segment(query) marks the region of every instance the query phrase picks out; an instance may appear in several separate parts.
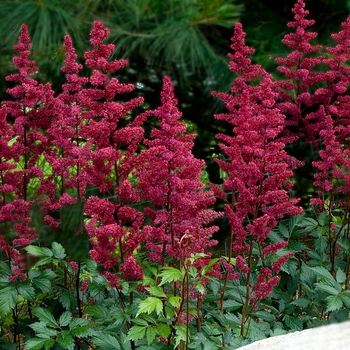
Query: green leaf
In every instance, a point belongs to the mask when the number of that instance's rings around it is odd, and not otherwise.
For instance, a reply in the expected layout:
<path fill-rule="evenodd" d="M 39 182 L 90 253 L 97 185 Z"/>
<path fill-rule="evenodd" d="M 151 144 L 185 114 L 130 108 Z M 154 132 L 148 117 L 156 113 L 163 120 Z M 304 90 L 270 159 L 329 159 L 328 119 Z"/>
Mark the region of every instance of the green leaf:
<path fill-rule="evenodd" d="M 31 245 L 28 246 L 24 248 L 30 255 L 41 257 L 52 257 L 53 255 L 52 251 L 48 248 L 44 247 L 40 247 Z"/>
<path fill-rule="evenodd" d="M 95 273 L 97 272 L 97 266 L 96 262 L 90 259 L 87 259 L 85 263 L 86 267 L 90 272 Z"/>
<path fill-rule="evenodd" d="M 11 275 L 12 275 L 12 271 L 9 267 L 4 261 L 0 261 L 0 275 L 5 275 L 7 277 Z"/>
<path fill-rule="evenodd" d="M 18 296 L 17 290 L 12 286 L 7 286 L 9 287 L 1 288 L 0 291 L 0 316 L 4 319 L 6 315 L 10 313 L 13 308 L 15 307 L 17 302 Z"/>
<path fill-rule="evenodd" d="M 338 269 L 336 275 L 336 281 L 339 283 L 344 283 L 346 280 L 346 274 L 340 269 Z"/>
<path fill-rule="evenodd" d="M 163 338 L 167 339 L 171 332 L 171 328 L 166 324 L 157 324 L 156 327 L 157 331 L 158 331 L 160 336 L 165 337 Z"/>
<path fill-rule="evenodd" d="M 72 316 L 71 312 L 67 311 L 65 312 L 61 315 L 59 319 L 59 323 L 61 327 L 67 326 L 70 322 L 72 318 Z"/>
<path fill-rule="evenodd" d="M 332 295 L 338 295 L 341 291 L 341 286 L 339 285 L 340 286 L 340 290 L 328 285 L 321 282 L 317 283 L 316 284 L 317 289 L 319 289 L 328 293 Z"/>
<path fill-rule="evenodd" d="M 344 291 L 340 294 L 340 296 L 345 305 L 349 310 L 350 306 L 350 291 L 348 290 Z"/>
<path fill-rule="evenodd" d="M 21 283 L 18 287 L 18 292 L 23 298 L 27 300 L 32 301 L 35 299 L 35 289 L 29 284 L 31 283 Z"/>
<path fill-rule="evenodd" d="M 337 288 L 338 283 L 336 282 L 330 272 L 325 268 L 321 266 L 317 266 L 315 267 L 311 267 L 311 270 L 315 272 L 316 273 L 318 277 L 320 277 L 322 281 L 335 288 Z"/>
<path fill-rule="evenodd" d="M 47 341 L 47 339 L 37 338 L 32 338 L 26 341 L 24 350 L 38 350 L 42 349 Z"/>
<path fill-rule="evenodd" d="M 52 245 L 52 251 L 55 258 L 62 260 L 66 257 L 65 251 L 62 245 L 56 242 L 53 242 Z"/>
<path fill-rule="evenodd" d="M 71 332 L 74 337 L 82 338 L 90 336 L 92 336 L 96 335 L 96 332 L 89 326 L 91 325 L 85 325 L 80 327 L 72 329 L 72 331 Z"/>
<path fill-rule="evenodd" d="M 166 295 L 161 287 L 155 286 L 151 286 L 153 287 L 149 287 L 145 289 L 152 295 L 156 297 L 166 297 Z"/>
<path fill-rule="evenodd" d="M 263 320 L 272 323 L 270 322 L 274 322 L 276 319 L 276 318 L 272 313 L 262 310 L 261 311 L 257 311 L 254 313 L 254 317 L 255 316 L 262 319 Z"/>
<path fill-rule="evenodd" d="M 156 333 L 153 327 L 152 326 L 148 326 L 146 331 L 146 335 L 148 346 L 152 343 L 155 338 L 156 334 Z"/>
<path fill-rule="evenodd" d="M 154 311 L 156 311 L 157 315 L 160 315 L 162 313 L 163 309 L 163 304 L 161 300 L 157 298 L 153 297 L 149 297 L 144 300 L 142 300 L 139 304 L 138 313 L 136 314 L 136 318 L 139 314 L 143 313 L 147 313 L 149 314 L 153 312 Z"/>
<path fill-rule="evenodd" d="M 28 325 L 36 332 L 37 332 L 36 336 L 40 338 L 43 338 L 48 339 L 57 335 L 58 333 L 58 331 L 54 329 L 47 327 L 47 324 L 44 322 L 35 322 L 35 323 Z"/>
<path fill-rule="evenodd" d="M 236 302 L 238 301 L 230 300 L 225 300 L 223 304 L 225 312 L 226 311 L 233 311 L 238 309 L 242 307 L 242 303 Z"/>
<path fill-rule="evenodd" d="M 63 330 L 59 335 L 55 341 L 65 349 L 70 350 L 74 350 L 74 340 L 72 336 L 68 330 Z"/>
<path fill-rule="evenodd" d="M 287 315 L 285 316 L 284 316 L 283 320 L 288 327 L 292 330 L 295 330 L 300 331 L 303 329 L 302 320 L 297 317 Z"/>
<path fill-rule="evenodd" d="M 181 341 L 186 341 L 186 336 L 187 332 L 186 325 L 184 324 L 179 324 L 181 325 L 176 325 L 174 326 L 175 330 L 175 348 L 179 346 Z M 189 332 L 189 329 L 188 330 Z"/>
<path fill-rule="evenodd" d="M 323 254 L 325 251 L 327 247 L 328 241 L 327 243 L 327 238 L 325 236 L 321 236 L 317 238 L 314 243 L 315 250 L 320 254 Z"/>
<path fill-rule="evenodd" d="M 288 238 L 289 238 L 289 232 L 288 228 L 284 225 L 280 223 L 279 222 L 278 229 L 283 236 L 283 237 Z"/>
<path fill-rule="evenodd" d="M 87 306 L 85 309 L 86 314 L 88 314 L 98 319 L 106 319 L 108 315 L 108 312 L 106 308 L 100 305 L 90 305 L 92 306 Z"/>
<path fill-rule="evenodd" d="M 136 340 L 141 339 L 144 337 L 146 330 L 149 327 L 147 326 L 134 326 L 132 327 L 131 327 L 128 333 L 127 339 L 130 340 Z"/>
<path fill-rule="evenodd" d="M 161 281 L 160 286 L 170 282 L 182 281 L 184 277 L 184 274 L 179 270 L 175 268 L 171 267 L 165 267 L 161 273 L 160 272 Z"/>
<path fill-rule="evenodd" d="M 325 226 L 328 225 L 329 221 L 329 217 L 325 211 L 324 211 L 320 213 L 319 218 L 319 223 L 321 226 Z"/>
<path fill-rule="evenodd" d="M 54 328 L 60 328 L 57 322 L 54 317 L 49 310 L 38 307 L 36 308 L 32 308 L 33 311 L 38 318 L 43 322 L 49 326 L 53 327 Z"/>
<path fill-rule="evenodd" d="M 292 302 L 291 304 L 294 305 L 298 306 L 302 308 L 305 308 L 309 306 L 311 302 L 310 300 L 306 298 L 301 297 L 297 299 Z"/>
<path fill-rule="evenodd" d="M 48 339 L 44 345 L 45 350 L 49 350 L 49 349 L 53 348 L 53 347 L 55 344 L 55 339 L 49 338 L 51 339 Z"/>
<path fill-rule="evenodd" d="M 51 283 L 49 279 L 45 278 L 37 278 L 33 280 L 33 285 L 37 288 L 44 292 L 50 293 L 51 291 Z"/>
<path fill-rule="evenodd" d="M 204 288 L 203 284 L 199 283 L 196 284 L 196 289 L 197 289 L 199 293 L 204 294 L 205 292 L 205 286 Z"/>
<path fill-rule="evenodd" d="M 338 310 L 343 306 L 343 302 L 341 296 L 335 295 L 331 295 L 326 298 L 327 304 L 327 312 L 332 311 Z"/>
<path fill-rule="evenodd" d="M 141 326 L 148 326 L 148 322 L 145 319 L 141 318 L 133 318 L 132 321 L 133 323 L 138 325 Z M 143 315 L 142 316 L 143 318 Z"/>
<path fill-rule="evenodd" d="M 168 300 L 170 304 L 174 307 L 175 307 L 175 308 L 180 306 L 181 298 L 182 297 L 176 296 L 170 296 Z"/>
<path fill-rule="evenodd" d="M 78 327 L 89 325 L 90 321 L 85 319 L 80 318 L 76 318 L 78 319 L 75 319 L 71 322 L 69 323 L 69 327 L 72 331 L 73 330 Z"/>

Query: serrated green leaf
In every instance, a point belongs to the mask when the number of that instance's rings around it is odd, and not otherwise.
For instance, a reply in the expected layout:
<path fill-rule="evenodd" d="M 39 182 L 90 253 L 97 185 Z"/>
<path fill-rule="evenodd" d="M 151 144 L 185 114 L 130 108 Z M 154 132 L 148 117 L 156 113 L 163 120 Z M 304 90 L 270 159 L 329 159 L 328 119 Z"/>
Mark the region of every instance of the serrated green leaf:
<path fill-rule="evenodd" d="M 76 318 L 78 319 L 75 319 L 71 322 L 69 324 L 69 328 L 72 330 L 78 327 L 89 325 L 90 321 L 85 319 L 80 318 Z"/>
<path fill-rule="evenodd" d="M 27 252 L 29 254 L 34 256 L 43 257 L 52 257 L 53 255 L 52 251 L 48 248 L 44 247 L 40 247 L 32 245 L 30 245 L 24 248 Z"/>
<path fill-rule="evenodd" d="M 38 350 L 42 349 L 47 341 L 47 339 L 39 338 L 32 338 L 26 341 L 24 350 Z"/>
<path fill-rule="evenodd" d="M 346 280 L 346 274 L 340 269 L 338 269 L 336 275 L 336 281 L 339 283 L 344 283 Z"/>
<path fill-rule="evenodd" d="M 54 329 L 47 327 L 46 323 L 42 322 L 36 322 L 30 325 L 29 325 L 36 333 L 37 331 L 36 337 L 48 339 L 57 335 L 58 333 L 58 331 Z"/>
<path fill-rule="evenodd" d="M 35 299 L 35 289 L 29 284 L 31 283 L 21 283 L 18 287 L 18 292 L 23 298 L 27 300 L 32 301 Z"/>
<path fill-rule="evenodd" d="M 0 289 L 0 306 L 1 304 L 0 311 L 0 316 L 5 319 L 5 316 L 11 312 L 11 311 L 16 305 L 18 297 L 18 293 L 16 289 L 11 286 L 10 286 Z"/>
<path fill-rule="evenodd" d="M 90 336 L 92 336 L 96 335 L 96 332 L 89 326 L 91 325 L 85 325 L 80 327 L 72 329 L 72 331 L 71 332 L 74 337 L 82 338 Z"/>
<path fill-rule="evenodd" d="M 172 296 L 168 298 L 169 303 L 175 308 L 180 306 L 181 298 L 182 297 L 176 296 Z"/>
<path fill-rule="evenodd" d="M 188 330 L 189 333 L 189 329 L 187 329 L 185 324 L 179 324 L 181 325 L 176 325 L 174 326 L 175 330 L 175 348 L 179 346 L 181 341 L 186 341 L 187 330 Z"/>
<path fill-rule="evenodd" d="M 325 211 L 324 211 L 320 213 L 318 220 L 319 220 L 319 224 L 322 226 L 327 226 L 329 222 L 329 217 Z"/>
<path fill-rule="evenodd" d="M 300 297 L 300 298 L 297 299 L 292 302 L 291 304 L 294 305 L 304 308 L 308 307 L 310 305 L 311 301 L 309 299 Z"/>
<path fill-rule="evenodd" d="M 90 272 L 95 273 L 97 272 L 97 266 L 96 262 L 90 259 L 87 259 L 85 262 L 86 267 Z"/>
<path fill-rule="evenodd" d="M 292 330 L 296 330 L 300 331 L 303 329 L 302 320 L 297 317 L 287 315 L 285 316 L 284 316 L 283 320 L 288 327 Z"/>
<path fill-rule="evenodd" d="M 347 309 L 348 308 L 349 310 L 350 306 L 350 296 L 349 294 L 345 294 L 345 292 L 344 292 L 339 295 L 341 298 Z"/>
<path fill-rule="evenodd" d="M 278 229 L 280 233 L 281 233 L 283 237 L 288 238 L 289 238 L 289 232 L 288 228 L 284 225 L 280 223 L 279 222 Z"/>
<path fill-rule="evenodd" d="M 32 308 L 32 310 L 36 316 L 40 319 L 40 321 L 51 327 L 56 328 L 60 328 L 57 322 L 54 317 L 49 310 L 38 307 L 36 308 Z"/>
<path fill-rule="evenodd" d="M 12 275 L 12 271 L 9 267 L 4 261 L 0 261 L 0 269 L 1 275 L 3 275 L 7 277 L 11 275 Z"/>
<path fill-rule="evenodd" d="M 341 288 L 340 286 L 340 290 L 328 285 L 322 282 L 318 282 L 320 283 L 316 283 L 317 290 L 318 289 L 319 289 L 328 293 L 332 295 L 337 295 L 341 292 Z"/>
<path fill-rule="evenodd" d="M 51 264 L 53 259 L 50 257 L 45 257 L 41 259 L 34 265 L 34 268 L 36 268 L 40 267 L 44 265 Z"/>
<path fill-rule="evenodd" d="M 152 286 L 145 289 L 152 295 L 156 297 L 166 297 L 166 295 L 161 287 L 156 286 Z"/>
<path fill-rule="evenodd" d="M 55 258 L 62 260 L 66 257 L 65 251 L 62 245 L 56 242 L 53 242 L 52 245 L 52 251 Z"/>
<path fill-rule="evenodd" d="M 49 279 L 45 278 L 37 278 L 33 280 L 33 285 L 37 288 L 44 292 L 49 293 L 51 292 L 51 283 Z"/>
<path fill-rule="evenodd" d="M 148 326 L 148 322 L 145 319 L 141 318 L 133 318 L 132 321 L 135 324 L 141 326 Z"/>
<path fill-rule="evenodd" d="M 100 347 L 105 350 L 118 350 L 120 349 L 120 345 L 118 339 L 113 336 L 109 334 L 103 334 L 105 335 L 100 335 L 96 337 L 94 337 L 90 340 L 97 346 Z"/>
<path fill-rule="evenodd" d="M 127 338 L 129 340 L 136 340 L 141 339 L 144 337 L 147 327 L 148 326 L 135 326 L 131 327 L 128 333 Z"/>
<path fill-rule="evenodd" d="M 155 338 L 156 334 L 156 333 L 153 327 L 152 326 L 148 326 L 146 331 L 146 335 L 148 346 L 151 345 L 151 344 Z"/>
<path fill-rule="evenodd" d="M 338 310 L 343 306 L 343 302 L 341 297 L 337 295 L 331 295 L 326 298 L 327 304 L 327 312 L 332 311 Z"/>
<path fill-rule="evenodd" d="M 276 318 L 272 313 L 262 310 L 261 311 L 257 311 L 254 313 L 254 317 L 255 316 L 262 319 L 263 320 L 272 323 L 270 322 L 274 322 L 276 319 Z"/>
<path fill-rule="evenodd" d="M 165 337 L 163 338 L 167 339 L 171 332 L 171 328 L 166 324 L 157 324 L 156 327 L 157 331 L 158 331 L 160 336 Z"/>
<path fill-rule="evenodd" d="M 204 294 L 205 292 L 205 286 L 204 288 L 203 284 L 199 283 L 196 284 L 196 289 L 197 289 L 199 293 Z"/>
<path fill-rule="evenodd" d="M 92 306 L 87 306 L 85 309 L 85 313 L 90 315 L 98 319 L 106 319 L 108 315 L 108 311 L 107 311 L 106 307 L 99 305 L 90 305 Z"/>
<path fill-rule="evenodd" d="M 142 300 L 139 304 L 138 313 L 137 311 L 136 318 L 139 314 L 143 313 L 147 313 L 149 314 L 153 312 L 154 311 L 156 311 L 157 315 L 160 315 L 162 313 L 163 309 L 163 304 L 161 300 L 157 298 L 153 297 L 149 297 L 144 300 Z"/>
<path fill-rule="evenodd" d="M 42 278 L 51 279 L 55 278 L 57 276 L 55 272 L 50 269 L 44 269 L 46 270 L 42 271 L 41 276 Z"/>
<path fill-rule="evenodd" d="M 49 350 L 49 349 L 53 348 L 53 347 L 55 344 L 55 339 L 51 339 L 53 338 L 49 339 L 45 342 L 44 347 L 45 350 Z"/>
<path fill-rule="evenodd" d="M 233 300 L 226 300 L 223 302 L 224 310 L 227 311 L 233 311 L 238 309 L 242 307 L 242 303 L 237 302 Z"/>
<path fill-rule="evenodd" d="M 314 242 L 314 247 L 316 251 L 320 254 L 323 254 L 325 251 L 327 247 L 328 241 L 327 243 L 327 238 L 324 236 L 319 236 Z"/>
<path fill-rule="evenodd" d="M 72 316 L 71 312 L 67 311 L 63 313 L 62 314 L 59 319 L 59 323 L 61 327 L 63 327 L 67 326 L 70 322 L 72 318 Z"/>
<path fill-rule="evenodd" d="M 314 230 L 318 225 L 318 222 L 315 220 L 311 218 L 307 217 L 305 217 L 300 224 L 300 226 L 305 228 L 308 231 Z"/>
<path fill-rule="evenodd" d="M 56 339 L 56 342 L 60 345 L 65 349 L 70 350 L 74 350 L 74 339 L 68 330 L 63 330 Z"/>
<path fill-rule="evenodd" d="M 179 270 L 175 268 L 171 267 L 164 267 L 161 273 L 160 272 L 161 281 L 160 286 L 170 282 L 182 281 L 184 277 L 184 274 Z"/>
<path fill-rule="evenodd" d="M 319 278 L 320 276 L 321 280 L 334 287 L 337 288 L 336 285 L 338 285 L 338 284 L 334 279 L 332 275 L 327 269 L 322 266 L 317 266 L 309 268 L 316 273 Z"/>

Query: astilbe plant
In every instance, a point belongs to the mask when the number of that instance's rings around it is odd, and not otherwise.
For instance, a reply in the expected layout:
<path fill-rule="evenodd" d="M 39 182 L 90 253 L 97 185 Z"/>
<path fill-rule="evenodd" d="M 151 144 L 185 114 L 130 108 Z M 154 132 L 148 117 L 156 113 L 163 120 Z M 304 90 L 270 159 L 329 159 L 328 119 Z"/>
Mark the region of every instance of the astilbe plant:
<path fill-rule="evenodd" d="M 241 334 L 246 336 L 246 331 L 249 326 L 248 320 L 260 301 L 269 295 L 279 279 L 277 275 L 283 264 L 291 257 L 291 253 L 278 254 L 278 251 L 286 246 L 289 242 L 270 243 L 268 235 L 277 224 L 277 220 L 301 213 L 303 209 L 296 207 L 297 199 L 291 199 L 289 193 L 293 184 L 289 179 L 293 174 L 292 170 L 298 165 L 297 161 L 288 155 L 284 149 L 285 143 L 279 138 L 284 128 L 285 117 L 276 106 L 276 99 L 278 95 L 275 91 L 271 76 L 258 65 L 252 65 L 248 55 L 254 51 L 245 46 L 244 40 L 245 34 L 240 23 L 236 24 L 231 48 L 235 51 L 230 56 L 230 67 L 238 76 L 231 89 L 231 94 L 215 93 L 225 104 L 229 113 L 215 115 L 216 119 L 225 120 L 234 128 L 232 136 L 220 134 L 216 137 L 223 142 L 220 146 L 227 160 L 215 160 L 226 175 L 223 185 L 223 191 L 228 195 L 225 210 L 231 230 L 230 236 L 229 255 L 230 261 L 235 257 L 235 270 L 240 273 L 246 287 L 242 300 L 243 306 L 241 324 Z M 251 87 L 252 79 L 259 82 Z"/>
<path fill-rule="evenodd" d="M 305 4 L 303 0 L 298 0 L 292 11 L 294 14 L 294 21 L 290 22 L 286 25 L 296 31 L 285 35 L 282 41 L 292 52 L 288 54 L 286 58 L 276 58 L 275 60 L 278 65 L 277 70 L 285 76 L 287 80 L 279 80 L 274 83 L 278 90 L 277 106 L 286 117 L 284 134 L 290 137 L 289 142 L 304 136 L 311 140 L 315 138 L 317 124 L 317 115 L 313 114 L 316 104 L 316 110 L 318 104 L 324 97 L 317 93 L 313 94 L 310 90 L 325 80 L 324 73 L 312 70 L 322 62 L 323 57 L 320 53 L 322 49 L 322 45 L 313 45 L 311 40 L 317 37 L 317 33 L 306 30 L 316 22 L 306 18 L 310 12 L 305 9 Z"/>
<path fill-rule="evenodd" d="M 152 224 L 143 228 L 146 248 L 150 259 L 164 264 L 170 257 L 174 259 L 175 266 L 193 254 L 205 252 L 210 247 L 217 243 L 211 236 L 218 230 L 217 226 L 206 226 L 212 221 L 222 215 L 208 208 L 216 202 L 213 192 L 205 188 L 205 184 L 201 182 L 201 176 L 205 165 L 203 161 L 195 158 L 192 153 L 194 134 L 187 134 L 184 122 L 180 121 L 182 114 L 178 109 L 171 82 L 166 76 L 163 80 L 163 89 L 161 93 L 161 106 L 155 110 L 146 112 L 148 117 L 152 115 L 159 119 L 159 128 L 153 128 L 151 132 L 151 138 L 143 140 L 147 148 L 142 152 L 137 160 L 137 169 L 138 187 L 141 198 L 151 204 L 143 209 Z"/>
<path fill-rule="evenodd" d="M 50 84 L 41 84 L 29 76 L 36 73 L 38 69 L 33 61 L 29 60 L 31 42 L 28 33 L 27 27 L 23 24 L 18 44 L 13 47 L 20 55 L 14 57 L 13 62 L 18 69 L 18 73 L 10 74 L 5 80 L 16 83 L 14 87 L 7 89 L 7 93 L 11 95 L 11 100 L 2 102 L 1 111 L 3 129 L 1 153 L 2 167 L 1 171 L 2 193 L 0 220 L 9 238 L 9 242 L 16 246 L 22 247 L 29 244 L 38 237 L 38 233 L 33 226 L 32 215 L 34 205 L 40 206 L 40 202 L 44 200 L 45 196 L 43 164 L 44 160 L 42 155 L 49 145 L 49 141 L 47 131 L 50 126 L 52 118 L 55 112 L 55 99 Z M 14 263 L 21 257 L 16 250 L 8 248 L 17 254 Z"/>
<path fill-rule="evenodd" d="M 103 44 L 109 33 L 100 21 L 95 21 L 90 34 L 90 41 L 94 49 L 85 53 L 86 65 L 92 69 L 92 73 L 89 79 L 89 87 L 83 89 L 79 94 L 78 102 L 82 109 L 83 118 L 88 122 L 81 126 L 81 136 L 87 140 L 89 153 L 88 160 L 91 165 L 87 174 L 87 182 L 98 189 L 100 196 L 88 196 L 85 208 L 85 214 L 89 217 L 89 221 L 86 225 L 92 247 L 90 254 L 95 261 L 102 264 L 104 268 L 104 273 L 112 286 L 116 286 L 119 279 L 117 273 L 119 264 L 122 271 L 124 266 L 132 263 L 134 250 L 139 248 L 143 238 L 142 233 L 143 215 L 132 206 L 140 200 L 132 184 L 133 161 L 139 144 L 143 137 L 143 128 L 127 120 L 131 111 L 140 105 L 143 101 L 142 97 L 135 98 L 123 103 L 116 100 L 117 96 L 130 92 L 135 88 L 132 84 L 123 84 L 115 78 L 110 78 L 110 74 L 115 73 L 127 64 L 126 60 L 107 61 L 115 49 L 115 44 Z M 135 264 L 134 277 L 128 272 L 126 277 L 140 278 L 140 269 Z"/>

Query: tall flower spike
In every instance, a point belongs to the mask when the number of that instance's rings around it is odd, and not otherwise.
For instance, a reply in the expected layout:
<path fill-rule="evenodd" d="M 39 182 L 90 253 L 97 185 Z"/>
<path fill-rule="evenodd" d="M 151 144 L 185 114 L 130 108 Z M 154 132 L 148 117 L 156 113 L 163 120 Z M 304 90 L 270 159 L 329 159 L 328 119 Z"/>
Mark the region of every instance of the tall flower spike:
<path fill-rule="evenodd" d="M 203 252 L 209 247 L 217 243 L 210 236 L 219 229 L 214 226 L 206 227 L 214 219 L 222 215 L 207 208 L 215 203 L 212 191 L 206 191 L 204 184 L 200 180 L 204 166 L 204 162 L 195 158 L 192 153 L 194 135 L 186 134 L 186 125 L 179 120 L 182 114 L 178 109 L 171 82 L 167 76 L 163 78 L 163 89 L 161 93 L 161 106 L 150 113 L 160 120 L 159 127 L 151 130 L 151 138 L 143 141 L 148 148 L 138 157 L 137 168 L 138 186 L 142 199 L 149 201 L 152 205 L 144 210 L 150 218 L 153 225 L 145 227 L 146 237 L 146 245 L 150 259 L 160 262 L 164 262 L 166 256 L 170 256 L 176 259 L 183 259 L 191 254 Z"/>
<path fill-rule="evenodd" d="M 349 147 L 350 143 L 350 99 L 348 87 L 350 83 L 350 69 L 347 64 L 350 59 L 350 15 L 346 21 L 341 24 L 342 29 L 339 33 L 330 35 L 338 44 L 334 47 L 327 47 L 326 49 L 332 57 L 323 60 L 323 63 L 327 64 L 330 68 L 330 70 L 324 74 L 327 79 L 327 87 L 319 89 L 314 93 L 323 96 L 322 103 L 325 107 L 326 113 L 332 116 L 337 134 L 337 141 Z"/>
<path fill-rule="evenodd" d="M 287 81 L 278 81 L 274 84 L 280 88 L 280 91 L 278 108 L 287 116 L 286 125 L 289 129 L 292 127 L 293 132 L 298 134 L 300 137 L 303 133 L 304 126 L 306 121 L 305 117 L 302 113 L 302 109 L 306 106 L 310 107 L 317 102 L 317 98 L 312 98 L 309 88 L 323 81 L 324 77 L 322 73 L 311 71 L 315 66 L 321 63 L 323 56 L 315 57 L 315 53 L 322 49 L 321 45 L 313 45 L 309 42 L 318 36 L 316 32 L 308 32 L 307 29 L 314 24 L 314 20 L 305 19 L 309 13 L 305 8 L 305 4 L 303 0 L 298 0 L 292 10 L 295 19 L 287 24 L 289 28 L 294 28 L 296 32 L 290 33 L 285 35 L 282 41 L 288 47 L 293 50 L 286 58 L 276 58 L 274 61 L 280 65 L 276 69 L 286 76 Z M 309 132 L 313 134 L 312 125 Z M 313 54 L 311 58 L 309 54 Z M 294 99 L 293 95 L 297 96 Z"/>
<path fill-rule="evenodd" d="M 285 117 L 276 106 L 275 102 L 278 96 L 271 76 L 261 69 L 258 77 L 254 72 L 254 78 L 260 78 L 259 85 L 243 87 L 242 92 L 233 88 L 230 92 L 234 95 L 217 93 L 213 94 L 222 99 L 230 113 L 215 115 L 215 118 L 227 121 L 233 127 L 232 136 L 220 134 L 216 137 L 223 142 L 220 146 L 227 160 L 214 159 L 226 174 L 223 186 L 228 198 L 225 210 L 231 229 L 229 259 L 236 257 L 236 269 L 246 281 L 246 301 L 243 307 L 241 330 L 243 335 L 249 305 L 254 308 L 259 301 L 270 293 L 278 281 L 278 276 L 272 276 L 272 269 L 276 270 L 281 265 L 266 266 L 266 257 L 275 253 L 280 249 L 286 246 L 288 242 L 280 242 L 276 245 L 270 243 L 268 235 L 277 224 L 277 221 L 285 216 L 292 216 L 302 212 L 301 208 L 296 207 L 297 200 L 289 198 L 289 194 L 292 184 L 289 179 L 298 162 L 287 154 L 284 149 L 286 145 L 281 136 L 285 123 Z M 250 71 L 249 67 L 250 61 L 241 59 L 239 55 L 231 55 L 232 67 L 237 71 Z M 252 52 L 244 47 L 244 42 L 240 40 L 242 33 L 236 26 L 232 41 L 241 44 L 234 47 L 235 52 Z M 252 271 L 252 258 L 254 249 L 260 250 L 260 255 L 254 257 L 265 262 L 260 265 L 267 267 Z M 256 274 L 256 283 L 252 282 L 252 273 Z"/>
<path fill-rule="evenodd" d="M 121 102 L 123 95 L 133 90 L 134 85 L 120 83 L 116 77 L 111 78 L 110 73 L 115 74 L 127 64 L 127 60 L 120 60 L 108 61 L 116 45 L 103 43 L 109 34 L 109 29 L 104 28 L 101 22 L 95 20 L 90 35 L 90 41 L 93 46 L 93 50 L 85 52 L 86 65 L 93 70 L 87 87 L 80 91 L 78 101 L 85 124 L 81 128 L 80 135 L 87 140 L 87 158 L 91 166 L 86 171 L 89 184 L 99 190 L 102 198 L 95 196 L 89 196 L 85 208 L 85 213 L 91 218 L 86 227 L 92 246 L 90 253 L 93 259 L 104 266 L 103 273 L 113 286 L 118 282 L 119 278 L 118 274 L 121 270 L 127 278 L 131 278 L 130 272 L 125 265 L 125 261 L 133 261 L 131 257 L 140 246 L 143 239 L 141 228 L 143 223 L 143 216 L 140 212 L 133 208 L 133 204 L 139 202 L 139 197 L 130 180 L 133 176 L 136 150 L 143 138 L 144 129 L 126 120 L 130 113 L 143 102 L 143 98 L 139 97 L 125 102 Z M 136 279 L 140 276 L 139 270 L 135 268 Z"/>
<path fill-rule="evenodd" d="M 55 99 L 50 84 L 40 84 L 34 79 L 29 76 L 38 70 L 34 62 L 29 60 L 30 50 L 30 40 L 27 27 L 23 24 L 19 40 L 19 44 L 14 46 L 15 50 L 19 52 L 19 56 L 14 57 L 13 61 L 19 72 L 6 77 L 6 81 L 13 81 L 19 84 L 14 87 L 6 90 L 12 96 L 11 101 L 4 101 L 3 106 L 8 116 L 14 119 L 13 131 L 12 155 L 14 162 L 18 164 L 15 170 L 7 173 L 3 179 L 7 185 L 12 186 L 15 196 L 13 201 L 2 208 L 1 221 L 17 221 L 13 226 L 19 237 L 12 242 L 22 246 L 30 243 L 36 236 L 36 232 L 31 223 L 31 212 L 33 204 L 39 201 L 40 187 L 44 178 L 44 174 L 39 164 L 43 162 L 43 153 L 49 146 L 47 132 L 56 109 Z M 46 195 L 41 192 L 41 197 Z"/>

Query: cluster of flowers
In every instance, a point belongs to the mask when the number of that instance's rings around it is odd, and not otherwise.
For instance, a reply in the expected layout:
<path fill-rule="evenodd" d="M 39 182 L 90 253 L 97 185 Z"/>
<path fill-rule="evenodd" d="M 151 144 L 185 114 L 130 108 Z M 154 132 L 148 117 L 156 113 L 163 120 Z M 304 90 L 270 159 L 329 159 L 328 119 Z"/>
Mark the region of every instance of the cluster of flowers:
<path fill-rule="evenodd" d="M 233 131 L 216 136 L 226 160 L 215 160 L 227 176 L 222 186 L 212 185 L 211 191 L 200 181 L 205 163 L 192 155 L 194 135 L 187 134 L 169 77 L 164 78 L 160 107 L 152 111 L 143 111 L 143 98 L 139 97 L 125 101 L 125 94 L 134 90 L 133 85 L 121 83 L 114 75 L 128 63 L 124 60 L 108 60 L 116 46 L 103 43 L 110 32 L 98 21 L 94 22 L 90 35 L 92 50 L 85 53 L 85 65 L 92 71 L 88 78 L 79 76 L 81 68 L 70 37 L 66 35 L 64 43 L 66 58 L 62 71 L 66 74 L 66 82 L 57 96 L 49 84 L 41 84 L 31 76 L 39 70 L 30 59 L 30 40 L 27 28 L 24 24 L 15 50 L 20 54 L 12 60 L 19 71 L 6 78 L 16 86 L 7 90 L 12 100 L 2 102 L 0 110 L 0 222 L 2 226 L 0 249 L 12 262 L 14 278 L 22 278 L 24 265 L 20 249 L 39 237 L 31 219 L 34 208 L 40 208 L 45 223 L 54 233 L 61 225 L 59 213 L 61 209 L 81 202 L 85 210 L 81 225 L 88 234 L 91 246 L 90 256 L 103 267 L 103 273 L 112 286 L 117 286 L 121 275 L 126 280 L 142 280 L 143 272 L 135 257 L 137 250 L 146 250 L 149 259 L 165 265 L 167 256 L 182 261 L 193 253 L 201 253 L 217 243 L 211 237 L 219 229 L 211 222 L 223 214 L 211 210 L 216 196 L 227 199 L 225 213 L 231 228 L 230 257 L 223 260 L 227 278 L 234 279 L 245 276 L 247 283 L 247 296 L 253 307 L 270 293 L 278 281 L 277 273 L 292 254 L 288 253 L 273 259 L 289 242 L 269 243 L 268 235 L 280 219 L 301 213 L 296 200 L 290 198 L 292 171 L 302 163 L 286 153 L 285 146 L 302 138 L 321 147 L 318 140 L 323 139 L 320 160 L 314 163 L 316 169 L 315 182 L 322 195 L 312 203 L 323 206 L 325 192 L 336 191 L 350 194 L 348 150 L 349 100 L 347 93 L 350 71 L 346 64 L 350 54 L 350 19 L 342 25 L 342 31 L 332 36 L 339 44 L 327 50 L 329 56 L 316 55 L 323 48 L 309 43 L 317 34 L 306 30 L 314 22 L 308 19 L 303 0 L 298 0 L 294 8 L 294 21 L 287 25 L 296 31 L 285 36 L 283 43 L 293 50 L 286 58 L 276 59 L 279 70 L 288 80 L 275 81 L 260 65 L 252 64 L 249 56 L 255 51 L 245 45 L 242 24 L 235 24 L 229 67 L 237 76 L 229 93 L 213 93 L 226 104 L 228 113 L 216 115 L 217 119 L 228 121 Z M 158 127 L 152 129 L 149 139 L 144 137 L 144 122 L 153 116 L 159 119 Z M 260 271 L 253 285 L 250 277 L 253 264 Z M 312 71 L 320 63 L 330 66 L 327 72 Z M 87 194 L 93 188 L 95 195 Z"/>

